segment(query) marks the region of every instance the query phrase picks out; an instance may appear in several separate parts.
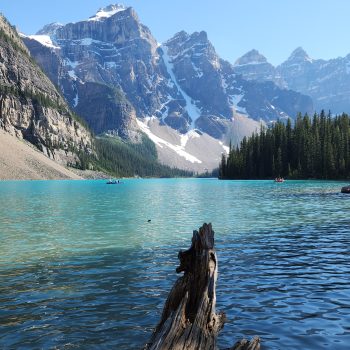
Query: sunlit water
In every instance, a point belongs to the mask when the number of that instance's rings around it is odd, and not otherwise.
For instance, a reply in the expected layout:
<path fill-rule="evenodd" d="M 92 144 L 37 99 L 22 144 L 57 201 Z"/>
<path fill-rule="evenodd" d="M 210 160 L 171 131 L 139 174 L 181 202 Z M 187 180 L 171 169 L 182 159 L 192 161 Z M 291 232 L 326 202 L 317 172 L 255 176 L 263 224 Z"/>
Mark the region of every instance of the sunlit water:
<path fill-rule="evenodd" d="M 228 181 L 187 179 L 183 180 L 126 180 L 120 185 L 106 185 L 104 181 L 0 182 L 0 349 L 141 349 L 158 321 L 167 294 L 176 277 L 177 250 L 189 247 L 192 231 L 204 222 L 212 222 L 216 235 L 216 244 L 219 262 L 219 278 L 217 292 L 217 308 L 226 312 L 228 321 L 220 335 L 220 347 L 230 346 L 239 338 L 259 334 L 263 339 L 263 349 L 317 349 L 348 350 L 350 346 L 350 195 L 340 194 L 341 182 L 315 182 L 288 181 L 280 185 L 269 181 Z"/>

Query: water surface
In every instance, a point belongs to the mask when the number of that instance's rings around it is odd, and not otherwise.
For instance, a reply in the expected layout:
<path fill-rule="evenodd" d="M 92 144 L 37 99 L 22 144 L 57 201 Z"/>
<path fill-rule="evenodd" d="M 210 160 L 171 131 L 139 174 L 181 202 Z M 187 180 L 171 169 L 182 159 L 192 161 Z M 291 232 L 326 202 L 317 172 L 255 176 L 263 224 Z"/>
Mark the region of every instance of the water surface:
<path fill-rule="evenodd" d="M 219 261 L 218 308 L 226 312 L 229 320 L 220 336 L 220 347 L 232 345 L 238 338 L 259 334 L 263 340 L 263 349 L 350 349 L 350 288 L 349 284 L 350 262 L 349 246 L 350 242 L 350 196 L 338 193 L 343 182 L 289 181 L 279 185 L 269 181 L 221 181 L 210 179 L 192 179 L 142 180 L 126 180 L 120 185 L 105 185 L 104 181 L 48 181 L 0 182 L 0 349 L 139 349 L 147 340 L 152 329 L 158 321 L 167 294 L 176 278 L 177 250 L 189 247 L 192 230 L 199 227 L 203 222 L 212 222 L 216 235 L 216 244 Z"/>

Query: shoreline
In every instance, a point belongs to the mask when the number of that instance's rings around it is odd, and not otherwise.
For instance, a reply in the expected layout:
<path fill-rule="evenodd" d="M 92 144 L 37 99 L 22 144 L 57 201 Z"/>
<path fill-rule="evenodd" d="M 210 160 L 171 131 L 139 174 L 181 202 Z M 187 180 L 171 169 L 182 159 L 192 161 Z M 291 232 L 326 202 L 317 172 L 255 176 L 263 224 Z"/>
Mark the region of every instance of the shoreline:
<path fill-rule="evenodd" d="M 0 130 L 0 181 L 21 181 L 50 180 L 70 180 L 93 179 L 103 179 L 111 177 L 101 171 L 83 170 L 67 167 L 48 157 L 37 149 L 31 144 L 24 140 L 12 135 L 1 129 Z"/>

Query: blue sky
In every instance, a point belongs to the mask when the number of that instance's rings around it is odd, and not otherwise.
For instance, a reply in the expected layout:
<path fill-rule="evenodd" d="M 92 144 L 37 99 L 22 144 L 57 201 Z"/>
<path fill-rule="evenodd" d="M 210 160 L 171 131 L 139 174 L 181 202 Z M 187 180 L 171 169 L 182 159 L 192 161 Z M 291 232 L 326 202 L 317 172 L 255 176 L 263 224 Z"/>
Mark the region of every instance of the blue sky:
<path fill-rule="evenodd" d="M 179 31 L 184 30 L 190 33 L 194 31 L 205 30 L 220 56 L 232 62 L 254 47 L 267 57 L 270 62 L 276 65 L 285 60 L 296 47 L 301 46 L 307 51 L 312 58 L 319 58 L 328 59 L 346 55 L 350 53 L 350 27 L 349 23 L 350 5 L 350 0 L 218 0 L 214 1 L 204 0 L 124 0 L 123 4 L 134 7 L 142 22 L 150 28 L 153 34 L 159 42 L 165 41 Z M 18 26 L 23 33 L 33 34 L 45 24 L 53 22 L 69 23 L 85 19 L 92 15 L 100 8 L 116 1 L 110 0 L 62 0 L 58 1 L 42 0 L 1 0 L 0 10 L 13 24 Z"/>

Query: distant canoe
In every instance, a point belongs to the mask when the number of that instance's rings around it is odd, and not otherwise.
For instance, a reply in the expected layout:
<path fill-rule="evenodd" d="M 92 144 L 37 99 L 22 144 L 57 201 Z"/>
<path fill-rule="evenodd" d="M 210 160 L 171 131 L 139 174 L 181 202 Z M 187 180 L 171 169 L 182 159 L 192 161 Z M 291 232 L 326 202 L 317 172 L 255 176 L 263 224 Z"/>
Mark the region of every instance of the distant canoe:
<path fill-rule="evenodd" d="M 350 185 L 348 186 L 342 187 L 341 192 L 341 193 L 345 193 L 350 194 Z"/>
<path fill-rule="evenodd" d="M 123 183 L 119 180 L 110 180 L 105 183 L 107 184 L 111 184 L 109 185 L 113 184 L 111 185 L 120 184 Z"/>

